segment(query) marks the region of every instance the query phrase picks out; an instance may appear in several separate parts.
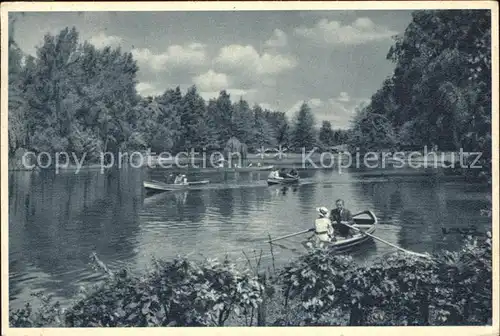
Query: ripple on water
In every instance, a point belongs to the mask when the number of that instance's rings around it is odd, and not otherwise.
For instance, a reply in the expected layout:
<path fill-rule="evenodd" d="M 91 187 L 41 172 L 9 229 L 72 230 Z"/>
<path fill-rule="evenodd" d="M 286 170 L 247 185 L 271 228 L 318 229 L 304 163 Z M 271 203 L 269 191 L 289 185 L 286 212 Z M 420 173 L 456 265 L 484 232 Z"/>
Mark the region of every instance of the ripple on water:
<path fill-rule="evenodd" d="M 130 181 L 142 187 L 134 169 L 120 177 L 125 183 L 107 183 L 103 176 L 86 181 L 68 178 L 64 184 L 47 182 L 54 190 L 49 193 L 40 186 L 34 186 L 29 196 L 20 184 L 9 196 L 9 277 L 11 304 L 19 305 L 31 300 L 29 293 L 37 288 L 66 300 L 73 296 L 79 286 L 91 284 L 104 279 L 104 275 L 93 270 L 89 263 L 89 254 L 94 251 L 111 269 L 129 268 L 133 270 L 143 270 L 149 266 L 152 257 L 169 260 L 178 255 L 189 255 L 192 259 L 223 258 L 227 254 L 241 266 L 247 263 L 243 250 L 252 261 L 262 253 L 262 267 L 272 267 L 273 261 L 267 241 L 269 235 L 274 238 L 310 228 L 316 216 L 316 207 L 323 206 L 331 209 L 337 198 L 343 198 L 351 212 L 372 209 L 380 220 L 376 235 L 394 244 L 419 252 L 455 247 L 460 242 L 454 237 L 441 237 L 440 228 L 472 224 L 485 228 L 491 227 L 491 220 L 474 214 L 488 201 L 488 193 L 459 183 L 415 183 L 416 179 L 406 182 L 402 179 L 354 177 L 348 173 L 339 174 L 335 171 L 302 172 L 307 176 L 299 187 L 267 187 L 265 180 L 266 174 L 262 174 L 257 182 L 248 182 L 248 175 L 232 176 L 232 182 L 223 183 L 223 176 L 211 176 L 215 183 L 204 190 L 158 194 L 147 198 L 138 206 L 136 194 L 126 182 Z M 302 241 L 307 238 L 307 234 L 283 240 L 273 245 L 274 263 L 278 267 L 287 263 L 303 253 Z M 365 261 L 395 250 L 380 242 L 374 241 L 349 252 L 360 261 Z"/>

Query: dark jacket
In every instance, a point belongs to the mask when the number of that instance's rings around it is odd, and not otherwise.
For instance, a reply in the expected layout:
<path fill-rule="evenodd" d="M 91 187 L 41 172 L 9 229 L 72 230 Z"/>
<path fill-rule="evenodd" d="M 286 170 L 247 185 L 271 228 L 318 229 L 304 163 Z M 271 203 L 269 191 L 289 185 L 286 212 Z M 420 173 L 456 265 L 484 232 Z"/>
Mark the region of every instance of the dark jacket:
<path fill-rule="evenodd" d="M 351 225 L 354 224 L 352 213 L 347 209 L 342 209 L 342 213 L 340 213 L 338 209 L 337 210 L 336 208 L 331 211 L 330 216 L 331 221 L 333 226 L 340 234 L 344 236 L 348 235 L 350 228 L 340 223 L 341 221 L 348 222 L 350 226 Z"/>

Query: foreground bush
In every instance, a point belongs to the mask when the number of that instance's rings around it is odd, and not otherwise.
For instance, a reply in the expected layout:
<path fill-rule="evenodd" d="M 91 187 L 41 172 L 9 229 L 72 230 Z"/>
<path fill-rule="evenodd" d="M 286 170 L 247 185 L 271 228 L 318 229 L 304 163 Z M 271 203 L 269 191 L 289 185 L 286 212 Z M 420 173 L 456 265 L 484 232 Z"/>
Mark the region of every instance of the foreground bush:
<path fill-rule="evenodd" d="M 332 256 L 329 252 L 319 249 L 313 251 L 284 269 L 282 273 L 282 285 L 284 293 L 284 306 L 289 308 L 288 315 L 301 316 L 305 318 L 280 321 L 282 325 L 298 325 L 303 324 L 336 325 L 339 321 L 325 320 L 325 316 L 341 316 L 347 325 L 482 325 L 491 324 L 492 314 L 492 265 L 491 234 L 481 241 L 469 239 L 459 252 L 446 252 L 431 259 L 425 259 L 403 254 L 395 254 L 379 259 L 369 266 L 357 266 L 351 258 L 343 256 Z"/>
<path fill-rule="evenodd" d="M 266 284 L 257 274 L 258 269 L 240 271 L 227 260 L 221 263 L 209 260 L 199 264 L 180 258 L 170 262 L 154 261 L 152 270 L 140 278 L 125 271 L 113 274 L 103 267 L 110 275 L 109 279 L 65 310 L 48 298 L 42 297 L 42 307 L 34 313 L 30 306 L 10 313 L 10 324 L 14 327 L 39 327 L 56 326 L 75 327 L 176 326 L 202 326 L 251 325 L 258 315 L 258 325 L 491 325 L 492 309 L 492 266 L 491 234 L 486 239 L 476 240 L 468 239 L 461 251 L 441 253 L 428 260 L 408 255 L 394 254 L 380 258 L 369 266 L 358 265 L 348 256 L 337 255 L 322 249 L 313 250 L 269 278 Z"/>
<path fill-rule="evenodd" d="M 113 276 L 95 291 L 78 301 L 67 310 L 60 309 L 58 304 L 52 305 L 45 299 L 40 310 L 50 310 L 50 317 L 45 314 L 34 314 L 29 306 L 11 314 L 10 322 L 12 326 L 27 327 L 40 327 L 47 324 L 71 327 L 181 326 L 223 326 L 231 314 L 244 315 L 255 309 L 262 300 L 261 296 L 262 286 L 250 272 L 240 272 L 227 260 L 222 263 L 209 260 L 202 264 L 196 263 L 183 259 L 177 259 L 172 262 L 154 261 L 154 270 L 142 277 L 135 277 L 123 271 Z"/>

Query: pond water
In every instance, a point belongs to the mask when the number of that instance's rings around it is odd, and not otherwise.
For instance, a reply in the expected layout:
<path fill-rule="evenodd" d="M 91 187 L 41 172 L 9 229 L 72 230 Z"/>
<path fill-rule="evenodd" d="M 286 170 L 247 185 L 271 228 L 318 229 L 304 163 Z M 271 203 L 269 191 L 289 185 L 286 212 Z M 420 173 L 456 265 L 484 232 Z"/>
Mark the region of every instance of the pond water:
<path fill-rule="evenodd" d="M 102 174 L 98 171 L 72 172 L 56 174 L 50 171 L 9 173 L 9 279 L 11 308 L 20 308 L 24 303 L 33 301 L 31 293 L 42 290 L 67 304 L 81 286 L 94 283 L 103 278 L 89 266 L 89 255 L 93 252 L 112 269 L 124 267 L 139 271 L 147 268 L 153 256 L 167 260 L 179 255 L 189 255 L 193 259 L 230 257 L 243 265 L 246 261 L 243 251 L 252 259 L 262 251 L 262 265 L 269 268 L 272 259 L 266 239 L 281 236 L 310 228 L 316 216 L 315 207 L 322 206 L 332 208 L 337 198 L 344 198 L 347 208 L 354 213 L 369 209 L 378 217 L 379 225 L 375 234 L 388 241 L 417 252 L 429 252 L 459 248 L 463 238 L 456 234 L 442 234 L 442 228 L 475 226 L 478 232 L 484 232 L 491 228 L 491 219 L 480 215 L 480 210 L 489 206 L 492 192 L 487 185 L 466 183 L 458 179 L 431 178 L 427 176 L 392 176 L 378 177 L 358 171 L 315 170 L 301 171 L 302 184 L 294 187 L 266 186 L 267 172 L 230 174 L 216 173 L 189 176 L 190 180 L 208 179 L 212 182 L 201 190 L 168 192 L 146 197 L 142 182 L 148 179 L 162 179 L 165 171 L 127 168 L 108 174 Z M 305 252 L 300 243 L 308 236 L 302 235 L 280 241 L 273 249 L 276 267 L 283 265 Z M 395 249 L 377 241 L 372 241 L 351 252 L 362 263 Z"/>

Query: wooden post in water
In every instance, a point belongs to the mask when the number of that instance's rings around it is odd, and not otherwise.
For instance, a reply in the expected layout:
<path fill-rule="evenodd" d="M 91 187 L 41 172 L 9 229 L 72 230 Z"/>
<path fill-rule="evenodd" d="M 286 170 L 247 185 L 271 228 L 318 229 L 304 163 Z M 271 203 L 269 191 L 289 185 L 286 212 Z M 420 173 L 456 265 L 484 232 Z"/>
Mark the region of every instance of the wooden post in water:
<path fill-rule="evenodd" d="M 259 281 L 263 284 L 264 288 L 264 289 L 261 290 L 262 303 L 258 306 L 257 317 L 257 325 L 260 326 L 265 326 L 266 324 L 266 292 L 265 288 L 266 284 L 266 273 L 262 273 L 258 275 Z"/>

